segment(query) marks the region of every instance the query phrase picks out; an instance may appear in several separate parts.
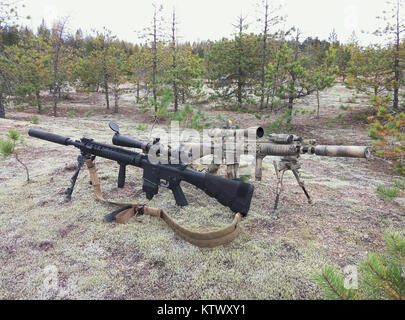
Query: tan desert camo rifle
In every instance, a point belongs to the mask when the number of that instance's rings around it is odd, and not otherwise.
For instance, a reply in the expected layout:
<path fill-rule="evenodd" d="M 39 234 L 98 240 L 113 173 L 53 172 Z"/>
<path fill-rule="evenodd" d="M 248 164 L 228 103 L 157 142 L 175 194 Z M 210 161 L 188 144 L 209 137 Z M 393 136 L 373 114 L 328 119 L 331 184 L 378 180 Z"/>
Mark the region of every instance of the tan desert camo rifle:
<path fill-rule="evenodd" d="M 304 154 L 331 157 L 369 158 L 371 154 L 371 148 L 363 146 L 347 146 L 317 145 L 316 140 L 305 140 L 301 137 L 290 134 L 271 134 L 265 137 L 263 128 L 257 127 L 241 130 L 235 130 L 228 125 L 220 129 L 215 129 L 210 131 L 209 135 L 213 140 L 218 138 L 223 139 L 223 162 L 227 167 L 227 177 L 231 179 L 239 179 L 240 156 L 236 152 L 237 149 L 238 133 L 250 138 L 255 137 L 254 141 L 247 141 L 244 147 L 244 152 L 248 152 L 252 144 L 255 144 L 256 155 L 255 172 L 256 181 L 262 181 L 262 171 L 263 159 L 267 156 L 276 156 L 282 159 L 273 162 L 277 178 L 276 197 L 274 207 L 274 214 L 277 218 L 277 210 L 279 203 L 281 193 L 283 189 L 283 179 L 286 172 L 291 171 L 308 199 L 308 203 L 312 204 L 312 200 L 300 175 L 299 169 L 301 168 L 300 160 L 300 156 Z M 193 160 L 215 153 L 215 144 L 212 140 L 211 145 L 200 145 L 200 154 L 193 153 Z M 194 143 L 184 143 L 181 148 L 183 152 L 191 152 L 191 150 L 198 150 L 198 146 Z M 217 172 L 220 166 L 217 161 L 213 161 L 208 168 L 208 172 L 212 174 Z M 235 143 L 235 148 L 231 149 L 232 143 Z"/>

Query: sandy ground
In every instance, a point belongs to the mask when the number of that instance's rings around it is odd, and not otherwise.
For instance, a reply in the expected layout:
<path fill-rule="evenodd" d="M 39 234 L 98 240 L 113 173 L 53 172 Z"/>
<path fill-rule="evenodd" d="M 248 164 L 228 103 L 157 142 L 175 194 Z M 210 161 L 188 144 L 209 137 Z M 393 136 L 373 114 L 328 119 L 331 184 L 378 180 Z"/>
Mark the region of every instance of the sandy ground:
<path fill-rule="evenodd" d="M 139 124 L 151 121 L 151 117 L 135 107 L 133 94 L 127 93 L 121 99 L 121 114 L 105 113 L 102 96 L 75 94 L 73 100 L 62 102 L 60 109 L 61 116 L 74 109 L 79 116 L 54 118 L 49 115 L 39 115 L 39 126 L 29 122 L 35 108 L 20 112 L 7 110 L 7 120 L 0 120 L 0 138 L 11 128 L 22 131 L 27 145 L 19 149 L 20 157 L 30 168 L 31 183 L 25 182 L 25 173 L 12 157 L 0 162 L 0 299 L 308 299 L 322 299 L 320 290 L 311 278 L 326 262 L 344 266 L 356 264 L 372 251 L 384 252 L 383 232 L 390 231 L 405 232 L 405 196 L 403 192 L 395 201 L 386 202 L 375 193 L 378 184 L 391 185 L 396 178 L 386 162 L 374 158 L 368 161 L 361 159 L 326 158 L 303 156 L 302 173 L 315 204 L 310 206 L 291 174 L 287 175 L 279 209 L 280 219 L 274 220 L 271 215 L 275 194 L 275 174 L 272 170 L 272 157 L 266 157 L 263 182 L 249 181 L 256 187 L 249 216 L 241 223 L 242 234 L 231 244 L 213 249 L 201 249 L 187 243 L 173 233 L 162 220 L 151 217 L 142 217 L 143 223 L 132 221 L 126 225 L 110 224 L 103 221 L 103 216 L 116 209 L 95 200 L 86 170 L 80 174 L 72 203 L 63 203 L 64 191 L 69 185 L 78 153 L 74 147 L 65 147 L 28 137 L 28 128 L 35 128 L 75 138 L 91 137 L 100 142 L 110 143 L 112 135 L 107 123 L 112 120 L 120 124 L 123 133 L 145 140 L 150 133 L 135 130 Z M 368 145 L 372 143 L 367 134 L 367 126 L 356 120 L 355 114 L 367 109 L 367 99 L 358 96 L 356 103 L 347 103 L 353 93 L 340 85 L 321 94 L 322 107 L 320 120 L 308 113 L 315 109 L 316 97 L 309 97 L 297 103 L 296 109 L 301 112 L 293 120 L 293 131 L 308 138 L 317 138 L 320 143 Z M 178 222 L 196 230 L 205 231 L 223 227 L 232 221 L 233 213 L 192 186 L 184 184 L 183 188 L 191 206 L 178 209 L 170 192 L 164 189 L 148 204 L 168 210 Z M 126 188 L 120 191 L 116 187 L 118 164 L 100 158 L 97 163 L 105 195 L 111 199 L 148 203 L 143 195 L 132 197 L 141 187 L 142 170 L 129 167 Z M 270 114 L 259 120 L 252 114 L 221 111 L 222 117 L 232 119 L 243 128 L 253 125 L 267 126 L 274 116 Z M 218 113 L 203 106 L 214 125 L 219 125 Z M 84 112 L 93 109 L 95 114 L 86 119 Z M 243 172 L 251 173 L 252 165 Z M 351 107 L 344 111 L 340 105 Z"/>

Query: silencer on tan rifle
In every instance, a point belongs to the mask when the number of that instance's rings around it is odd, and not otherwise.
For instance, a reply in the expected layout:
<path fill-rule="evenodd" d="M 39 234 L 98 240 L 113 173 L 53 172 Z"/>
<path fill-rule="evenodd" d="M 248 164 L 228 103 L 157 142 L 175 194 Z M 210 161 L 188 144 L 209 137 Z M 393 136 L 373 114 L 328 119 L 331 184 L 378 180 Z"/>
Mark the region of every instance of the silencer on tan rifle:
<path fill-rule="evenodd" d="M 235 136 L 235 134 L 242 134 L 242 132 L 245 137 L 251 137 L 262 138 L 264 135 L 264 129 L 261 127 L 251 127 L 253 128 L 243 129 L 213 129 L 208 132 L 208 136 L 212 137 L 210 138 L 217 137 L 226 137 Z"/>
<path fill-rule="evenodd" d="M 271 156 L 293 156 L 299 154 L 297 151 L 297 146 L 295 145 L 282 145 L 270 143 L 261 143 L 257 145 L 258 149 L 258 153 L 264 156 L 268 155 Z"/>
<path fill-rule="evenodd" d="M 362 146 L 332 146 L 321 145 L 314 147 L 314 153 L 319 156 L 338 157 L 364 158 L 368 159 L 371 155 L 371 148 Z"/>

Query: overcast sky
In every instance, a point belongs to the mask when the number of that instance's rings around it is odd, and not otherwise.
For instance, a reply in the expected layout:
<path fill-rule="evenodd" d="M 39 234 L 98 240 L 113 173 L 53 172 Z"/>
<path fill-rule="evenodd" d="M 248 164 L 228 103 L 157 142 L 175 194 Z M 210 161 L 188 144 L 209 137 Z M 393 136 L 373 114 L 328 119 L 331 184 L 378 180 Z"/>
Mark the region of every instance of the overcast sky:
<path fill-rule="evenodd" d="M 67 15 L 71 16 L 69 25 L 72 32 L 80 27 L 83 31 L 100 30 L 105 26 L 121 39 L 133 42 L 139 42 L 138 32 L 150 24 L 153 12 L 152 3 L 163 4 L 164 8 L 163 14 L 169 21 L 171 12 L 175 8 L 178 16 L 180 41 L 213 40 L 231 36 L 233 32 L 232 24 L 236 24 L 236 19 L 240 15 L 246 16 L 250 31 L 255 31 L 256 20 L 261 16 L 261 12 L 257 10 L 257 5 L 262 0 L 167 0 L 163 1 L 137 0 L 53 0 L 21 0 L 26 6 L 23 13 L 32 16 L 28 25 L 36 29 L 43 17 L 49 26 L 56 18 Z M 346 42 L 354 30 L 362 44 L 374 43 L 376 38 L 361 33 L 362 30 L 373 32 L 379 22 L 374 18 L 380 14 L 385 5 L 385 1 L 381 0 L 278 0 L 269 3 L 282 5 L 279 15 L 287 15 L 287 21 L 284 28 L 294 25 L 300 28 L 303 33 L 302 38 L 310 36 L 326 40 L 334 27 L 341 42 Z"/>

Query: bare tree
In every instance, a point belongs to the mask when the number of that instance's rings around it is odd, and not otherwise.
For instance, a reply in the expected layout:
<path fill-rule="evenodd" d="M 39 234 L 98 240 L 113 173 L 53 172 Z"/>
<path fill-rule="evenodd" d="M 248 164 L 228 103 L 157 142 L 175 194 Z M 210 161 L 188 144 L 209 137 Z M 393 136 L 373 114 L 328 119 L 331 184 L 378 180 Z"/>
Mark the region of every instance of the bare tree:
<path fill-rule="evenodd" d="M 244 52 L 244 30 L 246 27 L 245 20 L 246 22 L 246 17 L 243 17 L 242 14 L 238 17 L 238 25 L 233 25 L 238 31 L 236 35 L 236 39 L 237 71 L 237 96 L 239 108 L 242 109 L 243 99 L 243 91 L 246 84 L 245 81 L 246 76 L 245 73 L 243 60 Z"/>
<path fill-rule="evenodd" d="M 178 110 L 178 102 L 179 98 L 177 82 L 177 76 L 176 72 L 177 64 L 176 57 L 177 59 L 177 54 L 176 33 L 176 14 L 174 9 L 173 8 L 172 19 L 172 43 L 171 41 L 172 48 L 172 56 L 173 84 L 174 102 L 174 106 L 176 113 Z"/>
<path fill-rule="evenodd" d="M 264 15 L 258 19 L 258 22 L 261 22 L 263 27 L 262 36 L 262 55 L 261 59 L 260 90 L 260 110 L 263 110 L 265 97 L 269 93 L 266 93 L 266 89 L 265 68 L 269 62 L 268 45 L 269 38 L 270 40 L 273 35 L 269 34 L 270 28 L 280 23 L 284 18 L 277 16 L 272 16 L 273 13 L 280 9 L 275 7 L 272 11 L 269 0 L 262 0 L 259 6 L 260 12 Z M 267 97 L 266 108 L 269 100 Z"/>
<path fill-rule="evenodd" d="M 402 39 L 402 36 L 405 31 L 405 25 L 404 14 L 401 15 L 404 3 L 403 0 L 394 0 L 390 1 L 386 1 L 390 8 L 389 12 L 383 11 L 384 17 L 376 17 L 386 22 L 386 25 L 382 28 L 375 31 L 374 34 L 378 36 L 383 36 L 388 38 L 389 44 L 392 48 L 393 64 L 393 68 L 389 71 L 392 71 L 393 75 L 394 89 L 393 108 L 398 110 L 399 106 L 399 89 L 401 85 L 402 80 L 401 73 L 401 47 L 400 43 Z"/>
<path fill-rule="evenodd" d="M 110 51 L 112 43 L 116 38 L 116 36 L 112 36 L 112 32 L 104 27 L 102 33 L 97 33 L 97 44 L 99 47 L 101 53 L 101 57 L 100 57 L 102 65 L 102 78 L 106 102 L 106 107 L 108 111 L 110 108 L 110 101 L 109 97 L 110 93 L 109 89 L 110 77 L 110 70 L 108 70 L 108 58 L 110 54 Z M 117 105 L 117 100 L 115 100 L 115 105 Z"/>
<path fill-rule="evenodd" d="M 52 32 L 52 37 L 53 57 L 52 61 L 53 75 L 52 91 L 53 97 L 53 111 L 55 118 L 57 115 L 57 108 L 58 98 L 60 94 L 61 85 L 60 80 L 60 63 L 62 51 L 62 48 L 64 44 L 64 40 L 67 23 L 69 18 L 65 17 L 56 22 L 53 27 Z"/>
<path fill-rule="evenodd" d="M 152 90 L 153 99 L 156 103 L 157 99 L 158 79 L 158 45 L 164 35 L 162 23 L 164 21 L 161 15 L 162 10 L 164 6 L 153 3 L 153 16 L 152 20 L 151 25 L 143 30 L 142 38 L 148 38 L 148 42 L 150 41 L 152 61 L 151 67 L 152 71 L 151 78 L 152 86 L 151 84 Z M 155 103 L 155 111 L 157 111 L 157 106 Z"/>

